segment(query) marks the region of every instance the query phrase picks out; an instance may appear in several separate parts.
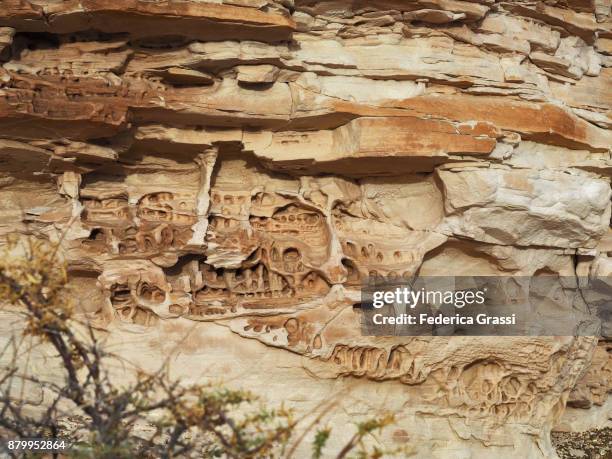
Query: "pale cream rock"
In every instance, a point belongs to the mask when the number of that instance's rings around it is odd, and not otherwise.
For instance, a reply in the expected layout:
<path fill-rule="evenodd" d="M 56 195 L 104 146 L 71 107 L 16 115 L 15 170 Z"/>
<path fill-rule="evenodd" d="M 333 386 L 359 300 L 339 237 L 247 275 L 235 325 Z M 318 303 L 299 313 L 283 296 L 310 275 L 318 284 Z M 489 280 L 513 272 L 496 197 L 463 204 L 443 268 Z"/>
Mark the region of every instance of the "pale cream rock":
<path fill-rule="evenodd" d="M 435 228 L 442 220 L 444 216 L 443 203 L 443 197 L 435 182 L 433 176 L 425 180 L 417 176 L 412 177 L 384 179 L 363 178 L 360 182 L 363 198 L 360 204 L 360 210 L 364 217 L 373 218 L 409 228 L 415 230 L 430 230 Z"/>
<path fill-rule="evenodd" d="M 11 44 L 15 33 L 15 29 L 8 27 L 0 27 L 0 59 Z"/>
<path fill-rule="evenodd" d="M 487 34 L 498 34 L 502 36 L 507 40 L 522 41 L 528 42 L 527 49 L 533 48 L 549 52 L 554 52 L 559 46 L 560 33 L 559 32 L 539 23 L 521 18 L 507 15 L 497 14 L 488 14 L 479 26 L 477 30 Z M 482 37 L 482 41 L 486 43 L 487 38 Z"/>
<path fill-rule="evenodd" d="M 308 91 L 326 96 L 364 104 L 383 104 L 390 100 L 411 98 L 425 93 L 425 84 L 411 81 L 376 80 L 360 77 L 330 76 L 318 76 L 312 72 L 301 73 L 295 84 Z"/>
<path fill-rule="evenodd" d="M 132 50 L 125 49 L 126 40 L 113 40 L 115 41 L 76 43 L 64 42 L 56 49 L 25 49 L 20 52 L 18 58 L 3 65 L 8 70 L 38 74 L 49 74 L 55 72 L 65 73 L 69 72 L 74 75 L 89 75 L 101 72 L 119 72 L 133 53 Z"/>
<path fill-rule="evenodd" d="M 445 232 L 495 244 L 537 245 L 563 247 L 593 247 L 604 234 L 609 224 L 610 214 L 610 188 L 606 181 L 592 178 L 584 175 L 572 175 L 546 170 L 540 171 L 492 169 L 459 170 L 452 171 L 439 171 L 438 175 L 444 186 L 445 206 L 447 217 L 443 225 Z M 555 190 L 554 194 L 548 194 L 552 186 Z"/>
<path fill-rule="evenodd" d="M 574 37 L 562 39 L 560 44 L 553 57 L 541 52 L 535 52 L 530 55 L 532 62 L 546 70 L 576 79 L 580 79 L 585 74 L 589 76 L 597 76 L 601 69 L 601 61 L 599 57 L 592 47 L 588 47 L 580 38 Z"/>
<path fill-rule="evenodd" d="M 525 81 L 527 77 L 527 69 L 523 66 L 520 65 L 524 59 L 519 56 L 515 56 L 507 58 L 502 58 L 500 61 L 501 65 L 504 70 L 504 80 L 507 82 L 517 83 L 521 83 Z"/>
<path fill-rule="evenodd" d="M 209 85 L 214 83 L 215 79 L 213 76 L 207 73 L 194 70 L 177 67 L 171 67 L 160 73 L 163 76 L 164 80 L 172 84 L 195 85 Z"/>
<path fill-rule="evenodd" d="M 568 83 L 559 83 L 551 82 L 551 91 L 553 95 L 572 107 L 578 108 L 592 112 L 595 117 L 603 116 L 610 120 L 611 117 L 609 107 L 612 100 L 612 93 L 607 89 L 612 82 L 612 68 L 602 68 L 600 73 L 596 78 L 590 77 L 584 77 L 579 81 L 574 84 Z"/>
<path fill-rule="evenodd" d="M 408 445 L 415 458 L 555 457 L 549 434 L 553 428 L 569 430 L 603 425 L 610 406 L 609 323 L 602 325 L 602 337 L 374 337 L 362 335 L 359 310 L 361 285 L 370 276 L 490 275 L 504 278 L 504 292 L 514 294 L 513 277 L 552 274 L 583 282 L 589 277 L 609 287 L 612 249 L 610 221 L 612 69 L 610 65 L 609 2 L 573 0 L 549 3 L 437 0 L 318 1 L 226 0 L 173 2 L 6 0 L 0 18 L 0 234 L 28 233 L 60 243 L 81 307 L 98 326 L 109 330 L 107 344 L 143 368 L 154 370 L 165 356 L 173 355 L 172 372 L 187 382 L 217 382 L 254 391 L 273 407 L 282 403 L 313 419 L 332 399 L 340 402 L 321 422 L 334 427 L 329 452 L 351 439 L 351 430 L 337 428 L 389 409 L 398 414 L 398 422 L 380 435 L 384 446 Z M 580 305 L 549 295 L 542 307 L 569 312 Z M 0 346 L 17 330 L 5 311 L 0 322 Z M 39 374 L 54 377 L 41 355 L 31 365 Z M 295 457 L 308 457 L 313 431 L 309 432 Z M 606 296 L 593 296 L 593 307 L 605 307 Z M 118 370 L 117 381 L 131 378 L 130 372 Z"/>
<path fill-rule="evenodd" d="M 277 67 L 270 65 L 257 65 L 253 66 L 241 65 L 235 68 L 237 73 L 237 81 L 245 83 L 273 83 L 277 79 L 279 71 Z"/>
<path fill-rule="evenodd" d="M 63 175 L 58 178 L 58 190 L 60 194 L 64 195 L 73 199 L 77 199 L 79 195 L 79 191 L 82 179 L 81 175 L 73 172 L 64 172 Z"/>

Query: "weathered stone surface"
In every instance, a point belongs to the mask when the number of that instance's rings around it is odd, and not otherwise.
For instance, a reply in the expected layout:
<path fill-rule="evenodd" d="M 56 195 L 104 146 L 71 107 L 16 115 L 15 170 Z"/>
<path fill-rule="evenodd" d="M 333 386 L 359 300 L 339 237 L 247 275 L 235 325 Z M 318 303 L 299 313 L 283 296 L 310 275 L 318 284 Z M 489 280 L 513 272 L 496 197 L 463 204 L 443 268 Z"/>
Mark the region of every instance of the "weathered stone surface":
<path fill-rule="evenodd" d="M 242 65 L 236 67 L 237 75 L 237 81 L 245 83 L 273 83 L 277 79 L 279 71 L 277 67 L 270 65 L 260 65 L 250 66 Z"/>
<path fill-rule="evenodd" d="M 400 413 L 398 425 L 381 439 L 388 445 L 409 441 L 419 457 L 554 457 L 550 429 L 588 428 L 610 415 L 610 325 L 606 322 L 599 337 L 362 337 L 358 305 L 360 284 L 369 276 L 447 275 L 608 277 L 612 276 L 611 180 L 612 34 L 609 1 L 511 2 L 444 0 L 342 0 L 88 1 L 0 0 L 0 235 L 25 232 L 58 241 L 85 310 L 98 326 L 110 330 L 108 342 L 144 367 L 153 368 L 172 349 L 179 348 L 172 370 L 187 380 L 222 380 L 260 393 L 273 404 L 283 401 L 302 414 L 321 409 L 321 402 L 344 395 L 326 422 L 342 426 L 364 413 L 390 410 Z M 551 300 L 551 306 L 571 312 L 572 305 Z M 0 320 L 0 338 L 8 335 L 7 321 Z"/>
<path fill-rule="evenodd" d="M 572 407 L 585 408 L 590 408 L 593 404 L 603 406 L 607 400 L 608 393 L 612 391 L 612 359 L 610 359 L 610 353 L 612 350 L 610 342 L 601 341 L 595 350 L 591 365 L 572 391 L 567 404 Z"/>
<path fill-rule="evenodd" d="M 258 138 L 253 145 L 245 144 L 271 168 L 288 171 L 328 172 L 354 176 L 392 175 L 393 167 L 403 167 L 416 172 L 430 171 L 435 165 L 443 162 L 452 154 L 477 155 L 486 155 L 492 152 L 496 144 L 496 129 L 488 123 L 465 124 L 408 117 L 362 117 L 332 131 L 318 131 L 314 133 L 288 132 L 276 133 L 270 138 Z M 314 148 L 319 152 L 314 158 L 311 153 Z M 294 145 L 292 149 L 287 150 L 287 145 Z"/>
<path fill-rule="evenodd" d="M 243 39 L 255 38 L 259 39 L 282 40 L 287 38 L 294 28 L 294 23 L 290 18 L 275 12 L 267 13 L 251 7 L 242 7 L 212 2 L 189 1 L 181 2 L 164 1 L 160 2 L 151 2 L 139 0 L 120 1 L 114 0 L 95 0 L 56 2 L 41 2 L 14 0 L 6 0 L 4 10 L 0 15 L 0 25 L 17 26 L 20 30 L 32 32 L 72 33 L 90 29 L 99 30 L 106 33 L 127 32 L 136 37 L 146 37 L 160 35 L 178 35 L 200 39 L 221 39 L 228 37 Z"/>
<path fill-rule="evenodd" d="M 429 113 L 436 116 L 458 121 L 486 121 L 500 128 L 519 133 L 525 138 L 555 145 L 592 149 L 596 151 L 608 151 L 612 138 L 609 131 L 600 129 L 581 119 L 565 108 L 550 104 L 539 104 L 514 101 L 498 97 L 484 97 L 424 96 L 405 100 L 401 102 L 401 106 L 407 109 L 412 113 Z"/>
<path fill-rule="evenodd" d="M 15 31 L 15 29 L 8 27 L 0 27 L 0 59 L 7 57 L 9 46 L 11 45 Z"/>
<path fill-rule="evenodd" d="M 445 197 L 445 207 L 448 217 L 444 224 L 452 234 L 494 244 L 530 246 L 583 247 L 596 244 L 606 232 L 610 221 L 610 187 L 608 182 L 582 175 L 570 175 L 560 172 L 486 168 L 472 169 L 438 170 Z"/>

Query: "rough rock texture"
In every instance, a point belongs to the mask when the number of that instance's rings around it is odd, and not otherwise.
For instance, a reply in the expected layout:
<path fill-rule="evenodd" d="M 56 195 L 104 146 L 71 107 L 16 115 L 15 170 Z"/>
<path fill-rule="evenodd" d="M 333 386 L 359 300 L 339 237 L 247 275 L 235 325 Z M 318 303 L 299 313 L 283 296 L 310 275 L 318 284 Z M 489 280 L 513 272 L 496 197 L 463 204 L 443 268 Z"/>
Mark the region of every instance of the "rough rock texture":
<path fill-rule="evenodd" d="M 559 454 L 559 457 L 563 459 L 585 458 L 600 459 L 606 459 L 612 455 L 612 428 L 606 428 L 577 433 L 553 433 L 553 441 Z"/>
<path fill-rule="evenodd" d="M 567 403 L 575 413 L 604 408 L 603 423 L 612 416 L 607 396 L 612 389 L 611 331 L 599 339 L 590 337 L 445 338 L 361 337 L 357 304 L 359 283 L 366 275 L 530 275 L 549 272 L 567 276 L 612 275 L 612 232 L 610 225 L 612 118 L 612 19 L 608 0 L 497 1 L 493 0 L 218 0 L 214 1 L 0 0 L 0 234 L 29 231 L 60 241 L 74 282 L 82 291 L 81 305 L 109 333 L 109 342 L 145 366 L 154 367 L 173 347 L 180 349 L 173 370 L 187 379 L 218 379 L 257 391 L 273 402 L 285 401 L 303 413 L 315 412 L 325 400 L 341 399 L 329 422 L 340 427 L 360 415 L 383 409 L 399 412 L 399 423 L 382 440 L 413 444 L 418 457 L 554 457 L 550 431 L 558 424 L 571 431 L 573 421 L 562 417 Z"/>

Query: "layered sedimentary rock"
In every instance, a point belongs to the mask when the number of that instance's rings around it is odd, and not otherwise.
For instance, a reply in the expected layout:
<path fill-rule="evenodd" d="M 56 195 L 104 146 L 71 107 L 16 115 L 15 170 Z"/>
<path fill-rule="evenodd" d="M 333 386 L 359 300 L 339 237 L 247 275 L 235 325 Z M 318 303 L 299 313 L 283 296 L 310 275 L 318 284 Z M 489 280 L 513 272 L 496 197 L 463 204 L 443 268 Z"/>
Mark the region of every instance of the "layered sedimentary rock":
<path fill-rule="evenodd" d="M 3 0 L 0 11 L 0 233 L 29 232 L 60 242 L 83 308 L 124 354 L 152 367 L 171 350 L 178 350 L 175 372 L 186 379 L 223 379 L 260 392 L 272 402 L 286 401 L 303 414 L 321 408 L 321 401 L 343 395 L 329 422 L 339 424 L 376 409 L 399 412 L 398 424 L 382 440 L 412 444 L 418 457 L 551 457 L 550 430 L 561 423 L 566 403 L 577 413 L 610 408 L 607 396 L 612 387 L 609 328 L 602 337 L 428 338 L 362 336 L 358 309 L 360 284 L 367 276 L 462 275 L 529 276 L 544 273 L 570 277 L 611 276 L 612 234 L 610 227 L 612 32 L 609 2 L 603 0 L 542 2 L 353 0 L 83 1 Z"/>

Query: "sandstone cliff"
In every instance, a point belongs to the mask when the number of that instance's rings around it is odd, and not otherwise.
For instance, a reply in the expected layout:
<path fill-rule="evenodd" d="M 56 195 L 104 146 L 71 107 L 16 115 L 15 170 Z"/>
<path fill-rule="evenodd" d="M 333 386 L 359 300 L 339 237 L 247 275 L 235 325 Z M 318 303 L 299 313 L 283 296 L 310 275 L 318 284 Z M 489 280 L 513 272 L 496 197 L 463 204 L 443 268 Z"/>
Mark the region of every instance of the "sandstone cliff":
<path fill-rule="evenodd" d="M 356 310 L 360 281 L 369 274 L 529 276 L 545 272 L 567 276 L 612 275 L 611 185 L 612 23 L 609 0 L 498 1 L 494 0 L 200 0 L 170 1 L 120 0 L 0 0 L 0 233 L 33 232 L 61 243 L 84 309 L 110 333 L 109 341 L 126 355 L 152 367 L 172 348 L 181 347 L 173 371 L 189 380 L 219 379 L 263 393 L 272 402 L 285 401 L 305 413 L 341 394 L 342 403 L 329 421 L 340 426 L 361 414 L 384 408 L 400 412 L 400 422 L 384 440 L 415 445 L 417 457 L 554 457 L 549 434 L 556 425 L 569 430 L 591 418 L 599 427 L 612 416 L 612 361 L 609 329 L 604 337 L 426 338 L 362 337 Z"/>

